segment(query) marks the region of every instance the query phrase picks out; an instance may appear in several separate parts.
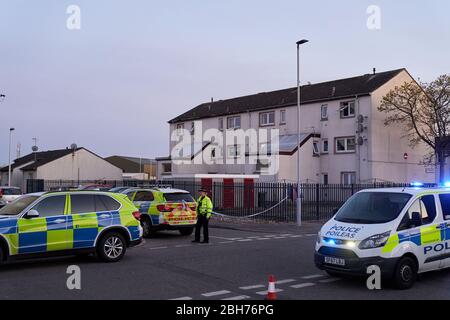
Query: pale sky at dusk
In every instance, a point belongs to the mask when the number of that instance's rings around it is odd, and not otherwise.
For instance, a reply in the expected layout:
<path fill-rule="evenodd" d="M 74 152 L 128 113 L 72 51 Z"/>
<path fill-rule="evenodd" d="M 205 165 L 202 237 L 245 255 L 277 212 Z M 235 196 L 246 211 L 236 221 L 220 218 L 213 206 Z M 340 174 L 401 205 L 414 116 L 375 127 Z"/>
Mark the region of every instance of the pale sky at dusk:
<path fill-rule="evenodd" d="M 406 67 L 414 77 L 429 82 L 441 74 L 450 73 L 450 2 L 445 0 L 423 1 L 399 0 L 294 1 L 240 0 L 213 1 L 199 0 L 158 1 L 78 0 L 0 0 L 0 92 L 8 96 L 0 105 L 0 165 L 8 163 L 8 127 L 15 127 L 13 155 L 18 141 L 22 146 L 22 155 L 29 153 L 35 136 L 41 150 L 65 148 L 73 142 L 103 156 L 116 154 L 133 156 L 154 157 L 168 155 L 168 120 L 201 103 L 243 95 L 296 86 L 296 41 L 304 37 L 312 41 L 302 47 L 302 82 L 319 82 L 368 73 L 375 67 L 380 71 Z M 66 27 L 67 7 L 73 4 L 81 7 L 81 30 L 70 31 Z M 368 5 L 381 7 L 381 30 L 369 30 L 366 26 Z"/>

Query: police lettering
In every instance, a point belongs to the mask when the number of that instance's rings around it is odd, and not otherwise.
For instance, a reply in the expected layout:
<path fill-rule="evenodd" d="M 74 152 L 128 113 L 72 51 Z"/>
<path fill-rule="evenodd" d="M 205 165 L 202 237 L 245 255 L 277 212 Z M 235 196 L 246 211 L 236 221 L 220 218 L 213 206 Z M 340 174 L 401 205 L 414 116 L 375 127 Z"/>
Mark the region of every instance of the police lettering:
<path fill-rule="evenodd" d="M 431 252 L 440 252 L 444 250 L 450 250 L 450 243 L 448 242 L 444 242 L 446 243 L 440 243 L 433 246 L 428 246 L 424 247 L 424 254 L 426 255 Z"/>
<path fill-rule="evenodd" d="M 351 227 L 347 227 L 336 225 L 335 225 L 324 235 L 328 236 L 335 237 L 352 238 L 351 239 L 355 238 L 356 234 L 361 230 L 361 228 Z"/>

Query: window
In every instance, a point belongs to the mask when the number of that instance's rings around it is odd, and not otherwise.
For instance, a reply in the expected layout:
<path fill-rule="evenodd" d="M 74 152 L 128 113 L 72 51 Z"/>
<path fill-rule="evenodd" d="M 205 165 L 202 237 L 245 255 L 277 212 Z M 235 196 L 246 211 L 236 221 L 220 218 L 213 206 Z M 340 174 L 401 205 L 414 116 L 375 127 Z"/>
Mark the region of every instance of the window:
<path fill-rule="evenodd" d="M 120 207 L 120 203 L 108 196 L 102 195 L 95 195 L 96 207 L 96 212 L 117 211 Z"/>
<path fill-rule="evenodd" d="M 218 127 L 220 131 L 223 131 L 224 126 L 223 122 L 223 118 L 219 118 L 218 121 Z"/>
<path fill-rule="evenodd" d="M 355 102 L 353 101 L 349 101 L 351 102 L 345 102 L 341 103 L 340 113 L 340 117 L 343 118 L 350 118 L 355 116 Z"/>
<path fill-rule="evenodd" d="M 341 175 L 341 184 L 345 185 L 349 185 L 357 183 L 356 182 L 356 173 L 354 172 L 342 172 Z"/>
<path fill-rule="evenodd" d="M 0 209 L 0 215 L 18 215 L 36 200 L 39 198 L 36 196 L 23 196 L 10 204 Z"/>
<path fill-rule="evenodd" d="M 319 142 L 315 141 L 313 143 L 313 156 L 318 156 L 320 155 Z"/>
<path fill-rule="evenodd" d="M 356 148 L 356 142 L 355 137 L 345 137 L 341 138 L 336 138 L 335 141 L 335 152 L 338 153 L 351 153 L 355 152 Z"/>
<path fill-rule="evenodd" d="M 241 117 L 239 116 L 235 116 L 231 117 L 228 117 L 227 120 L 227 129 L 239 129 L 241 126 Z"/>
<path fill-rule="evenodd" d="M 129 192 L 126 194 L 130 201 L 134 200 L 133 199 L 133 196 L 135 192 L 133 191 L 131 192 Z"/>
<path fill-rule="evenodd" d="M 450 194 L 442 194 L 440 195 L 439 195 L 442 211 L 443 215 L 445 220 L 450 220 Z"/>
<path fill-rule="evenodd" d="M 171 173 L 171 163 L 164 163 L 162 164 L 163 172 L 164 173 Z"/>
<path fill-rule="evenodd" d="M 411 228 L 411 222 L 413 212 L 418 212 L 422 219 L 422 225 L 431 224 L 435 219 L 437 214 L 436 209 L 435 200 L 433 195 L 428 195 L 420 198 L 415 201 L 408 210 L 408 211 L 400 223 L 399 230 L 405 230 Z"/>
<path fill-rule="evenodd" d="M 141 202 L 148 201 L 153 201 L 154 199 L 153 193 L 150 191 L 138 191 L 135 196 L 134 200 L 132 201 L 137 201 Z"/>
<path fill-rule="evenodd" d="M 191 122 L 191 126 L 190 133 L 192 135 L 194 135 L 195 131 L 195 122 Z"/>
<path fill-rule="evenodd" d="M 228 158 L 236 158 L 240 157 L 241 150 L 241 146 L 239 145 L 230 145 L 232 146 L 228 146 L 227 151 Z"/>
<path fill-rule="evenodd" d="M 188 193 L 165 193 L 164 196 L 167 202 L 195 202 L 194 198 Z"/>
<path fill-rule="evenodd" d="M 86 194 L 80 194 L 76 195 L 71 195 L 71 208 L 72 214 L 92 213 L 96 212 L 95 198 L 94 194 L 90 195 Z"/>
<path fill-rule="evenodd" d="M 275 112 L 273 111 L 269 112 L 260 113 L 259 116 L 260 122 L 260 126 L 270 126 L 275 124 Z"/>
<path fill-rule="evenodd" d="M 328 185 L 329 184 L 328 179 L 328 173 L 322 173 L 321 178 L 321 183 L 325 185 Z"/>
<path fill-rule="evenodd" d="M 321 120 L 323 121 L 328 120 L 328 106 L 329 105 L 325 104 L 321 106 Z"/>
<path fill-rule="evenodd" d="M 39 216 L 42 217 L 56 216 L 60 215 L 64 215 L 66 197 L 65 195 L 61 195 L 59 196 L 51 196 L 46 198 L 41 201 L 35 206 L 34 205 L 33 209 L 39 212 Z"/>
<path fill-rule="evenodd" d="M 184 124 L 182 122 L 181 124 L 177 124 L 176 127 L 176 131 L 177 135 L 182 135 L 183 133 L 184 128 Z"/>
<path fill-rule="evenodd" d="M 280 113 L 280 124 L 286 124 L 286 110 L 281 110 Z"/>
<path fill-rule="evenodd" d="M 322 142 L 322 153 L 324 154 L 328 154 L 329 152 L 329 146 L 328 139 L 323 139 Z"/>

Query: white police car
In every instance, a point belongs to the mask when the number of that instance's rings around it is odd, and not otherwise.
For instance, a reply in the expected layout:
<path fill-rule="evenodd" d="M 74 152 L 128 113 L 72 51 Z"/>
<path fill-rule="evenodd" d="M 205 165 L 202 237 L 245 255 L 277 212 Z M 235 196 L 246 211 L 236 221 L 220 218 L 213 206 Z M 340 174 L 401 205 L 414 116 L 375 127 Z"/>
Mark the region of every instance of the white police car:
<path fill-rule="evenodd" d="M 450 188 L 423 188 L 417 183 L 411 187 L 364 190 L 352 196 L 320 230 L 315 249 L 315 263 L 317 267 L 333 275 L 349 274 L 356 275 L 367 275 L 367 268 L 374 265 L 379 266 L 382 274 L 386 278 L 392 279 L 397 288 L 404 289 L 410 288 L 414 283 L 419 273 L 450 267 Z"/>

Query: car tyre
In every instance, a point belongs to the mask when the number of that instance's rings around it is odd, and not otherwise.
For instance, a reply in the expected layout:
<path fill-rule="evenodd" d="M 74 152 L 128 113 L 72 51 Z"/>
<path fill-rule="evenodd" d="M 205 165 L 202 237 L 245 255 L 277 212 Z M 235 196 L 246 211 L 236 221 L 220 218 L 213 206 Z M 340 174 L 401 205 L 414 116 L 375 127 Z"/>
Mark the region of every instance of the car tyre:
<path fill-rule="evenodd" d="M 141 225 L 143 229 L 143 236 L 144 238 L 148 238 L 151 237 L 152 233 L 152 224 L 149 217 L 145 216 L 142 216 L 141 219 Z"/>
<path fill-rule="evenodd" d="M 97 252 L 99 257 L 101 261 L 108 262 L 117 262 L 121 260 L 125 254 L 127 246 L 127 244 L 124 238 L 120 233 L 114 232 L 109 232 L 102 236 L 100 240 L 97 248 Z"/>
<path fill-rule="evenodd" d="M 188 228 L 183 228 L 179 229 L 180 234 L 183 236 L 188 236 L 192 235 L 193 231 L 194 233 L 194 228 L 192 227 Z"/>
<path fill-rule="evenodd" d="M 393 278 L 394 286 L 398 289 L 403 290 L 411 288 L 414 284 L 417 278 L 417 266 L 416 262 L 413 258 L 409 257 L 403 257 L 398 263 L 395 269 Z"/>

